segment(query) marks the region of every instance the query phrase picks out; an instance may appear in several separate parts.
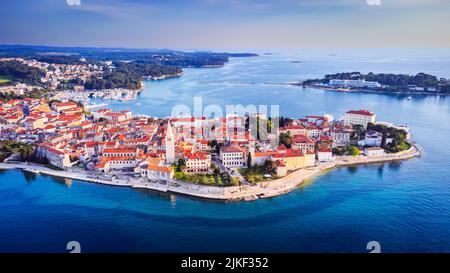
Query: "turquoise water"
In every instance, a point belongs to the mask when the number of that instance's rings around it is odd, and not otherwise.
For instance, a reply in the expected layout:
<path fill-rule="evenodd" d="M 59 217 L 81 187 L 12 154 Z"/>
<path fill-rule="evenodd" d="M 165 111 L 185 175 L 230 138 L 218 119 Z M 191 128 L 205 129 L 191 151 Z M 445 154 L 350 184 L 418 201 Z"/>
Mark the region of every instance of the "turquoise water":
<path fill-rule="evenodd" d="M 409 125 L 415 140 L 423 147 L 423 157 L 404 162 L 335 169 L 321 175 L 300 188 L 284 196 L 252 202 L 217 202 L 138 190 L 97 185 L 78 181 L 70 182 L 46 176 L 26 175 L 19 171 L 0 171 L 0 251 L 35 252 L 64 251 L 67 241 L 79 241 L 84 252 L 174 252 L 178 251 L 283 252 L 367 252 L 365 248 L 368 241 L 379 241 L 384 252 L 450 252 L 450 246 L 450 115 L 450 97 L 416 96 L 410 101 L 401 96 L 338 93 L 284 86 L 262 85 L 266 82 L 284 82 L 322 76 L 327 73 L 358 70 L 364 72 L 393 72 L 416 73 L 422 71 L 450 78 L 450 51 L 440 50 L 433 51 L 434 56 L 426 51 L 341 51 L 307 51 L 245 59 L 233 59 L 227 67 L 216 69 L 187 69 L 184 78 L 149 83 L 137 102 L 115 102 L 110 106 L 116 109 L 128 108 L 137 113 L 155 116 L 168 116 L 172 106 L 180 103 L 191 105 L 193 96 L 202 96 L 204 104 L 278 104 L 283 115 L 296 116 L 331 113 L 338 117 L 348 109 L 365 108 L 377 112 L 378 119 Z M 197 81 L 224 81 L 232 83 L 206 84 Z M 231 84 L 238 81 L 256 84 Z M 297 65 L 291 61 L 303 61 Z"/>

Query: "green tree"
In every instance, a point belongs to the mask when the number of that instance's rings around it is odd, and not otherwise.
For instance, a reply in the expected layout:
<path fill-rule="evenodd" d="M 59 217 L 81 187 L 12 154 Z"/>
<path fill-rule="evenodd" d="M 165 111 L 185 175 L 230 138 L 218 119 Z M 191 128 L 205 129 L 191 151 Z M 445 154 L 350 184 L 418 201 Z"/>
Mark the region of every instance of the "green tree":
<path fill-rule="evenodd" d="M 363 128 L 365 127 L 359 124 L 355 124 L 357 125 L 353 125 L 353 130 L 354 128 L 355 134 L 354 139 L 359 140 L 364 137 L 366 130 L 367 129 Z"/>
<path fill-rule="evenodd" d="M 292 146 L 292 137 L 290 133 L 291 132 L 286 132 L 288 133 L 280 133 L 279 140 L 280 140 L 280 144 L 282 144 L 286 146 L 286 148 L 291 148 Z"/>
<path fill-rule="evenodd" d="M 269 159 L 267 159 L 264 163 L 264 171 L 267 173 L 274 173 L 276 171 L 276 167 L 277 167 L 275 162 Z"/>
<path fill-rule="evenodd" d="M 347 149 L 347 154 L 352 156 L 356 156 L 359 155 L 360 151 L 359 151 L 358 147 L 354 146 L 349 146 Z"/>
<path fill-rule="evenodd" d="M 184 166 L 185 168 L 186 163 L 184 159 L 182 158 L 180 158 L 177 162 L 175 167 L 175 171 L 177 172 L 181 172 L 183 168 Z"/>
<path fill-rule="evenodd" d="M 182 172 L 176 172 L 174 176 L 176 178 L 174 179 L 181 180 L 185 179 L 185 174 Z"/>
<path fill-rule="evenodd" d="M 217 140 L 213 139 L 214 140 L 209 141 L 208 145 L 213 149 L 218 145 L 218 144 Z"/>
<path fill-rule="evenodd" d="M 247 162 L 247 166 L 249 169 L 252 165 L 252 156 L 250 152 L 248 154 Z"/>

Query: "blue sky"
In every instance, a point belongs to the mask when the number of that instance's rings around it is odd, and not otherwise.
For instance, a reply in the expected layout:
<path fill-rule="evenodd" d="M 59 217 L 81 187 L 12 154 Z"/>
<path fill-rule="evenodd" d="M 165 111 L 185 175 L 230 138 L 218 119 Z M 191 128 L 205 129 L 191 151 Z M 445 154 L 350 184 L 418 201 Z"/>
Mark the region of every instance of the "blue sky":
<path fill-rule="evenodd" d="M 347 47 L 450 47 L 450 0 L 279 0 L 275 1 L 263 0 L 124 0 L 3 0 L 0 11 L 1 32 L 0 44 L 32 44 L 53 45 L 164 48 L 232 48 L 236 49 L 253 48 Z M 81 5 L 69 5 L 68 2 L 75 3 L 81 1 Z"/>

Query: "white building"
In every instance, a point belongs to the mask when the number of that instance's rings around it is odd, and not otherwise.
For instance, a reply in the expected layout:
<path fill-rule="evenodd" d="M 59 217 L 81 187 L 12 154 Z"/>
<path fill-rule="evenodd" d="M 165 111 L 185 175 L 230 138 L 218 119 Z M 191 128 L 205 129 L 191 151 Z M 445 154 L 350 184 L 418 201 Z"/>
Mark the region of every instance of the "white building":
<path fill-rule="evenodd" d="M 241 167 L 246 166 L 247 162 L 246 161 L 247 156 L 245 153 L 244 149 L 238 147 L 230 146 L 229 147 L 225 147 L 220 150 L 220 159 L 222 163 L 225 167 L 232 168 L 237 168 Z"/>
<path fill-rule="evenodd" d="M 210 154 L 204 152 L 198 151 L 194 152 L 190 152 L 185 154 L 184 156 L 185 162 L 185 166 L 183 170 L 184 172 L 189 173 L 200 173 L 205 174 L 203 173 L 208 173 L 210 168 L 211 162 L 211 158 Z"/>
<path fill-rule="evenodd" d="M 139 173 L 141 177 L 145 177 L 151 180 L 169 180 L 173 178 L 174 174 L 174 169 L 170 166 L 165 165 L 163 159 L 159 158 L 148 158 L 139 164 L 135 169 L 135 173 Z"/>
<path fill-rule="evenodd" d="M 334 158 L 332 154 L 332 150 L 330 149 L 319 149 L 317 153 L 318 161 L 321 162 L 330 162 L 334 161 Z"/>
<path fill-rule="evenodd" d="M 336 87 L 353 88 L 379 88 L 383 86 L 381 84 L 377 82 L 365 81 L 365 79 L 359 80 L 347 80 L 334 79 L 330 80 L 329 85 Z"/>
<path fill-rule="evenodd" d="M 358 145 L 361 146 L 380 147 L 382 143 L 382 141 L 383 135 L 380 133 L 376 131 L 369 131 L 365 133 L 365 137 L 364 140 L 360 141 L 358 141 Z"/>
<path fill-rule="evenodd" d="M 58 167 L 64 169 L 62 168 L 70 167 L 71 163 L 70 158 L 68 154 L 60 150 L 54 148 L 47 145 L 40 145 L 38 151 L 38 155 L 47 159 L 51 165 Z"/>
<path fill-rule="evenodd" d="M 331 130 L 331 136 L 333 143 L 333 148 L 337 147 L 346 146 L 350 143 L 351 130 L 343 128 L 344 129 L 335 129 Z"/>
<path fill-rule="evenodd" d="M 365 156 L 370 157 L 380 157 L 384 156 L 385 152 L 384 149 L 377 147 L 372 147 L 370 148 L 366 148 L 364 154 L 365 152 Z"/>
<path fill-rule="evenodd" d="M 102 156 L 104 157 L 101 157 L 100 161 L 95 167 L 96 171 L 107 173 L 112 170 L 129 171 L 134 169 L 138 162 L 138 160 L 134 157 L 122 156 L 112 157 L 108 157 Z"/>
<path fill-rule="evenodd" d="M 175 142 L 170 121 L 169 121 L 166 134 L 165 141 L 166 163 L 171 163 L 175 162 Z"/>
<path fill-rule="evenodd" d="M 347 112 L 344 116 L 344 124 L 347 125 L 361 125 L 365 128 L 367 128 L 367 124 L 370 123 L 375 123 L 376 119 L 376 115 L 373 113 L 367 110 L 352 110 Z"/>

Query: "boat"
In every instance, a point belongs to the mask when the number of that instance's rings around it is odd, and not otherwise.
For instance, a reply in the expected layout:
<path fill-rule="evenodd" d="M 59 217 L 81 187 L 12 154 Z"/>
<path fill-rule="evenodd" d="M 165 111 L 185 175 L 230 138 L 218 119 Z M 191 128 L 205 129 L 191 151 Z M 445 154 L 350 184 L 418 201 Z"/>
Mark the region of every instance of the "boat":
<path fill-rule="evenodd" d="M 405 99 L 410 100 L 412 100 L 412 98 L 413 97 L 409 96 Z"/>

